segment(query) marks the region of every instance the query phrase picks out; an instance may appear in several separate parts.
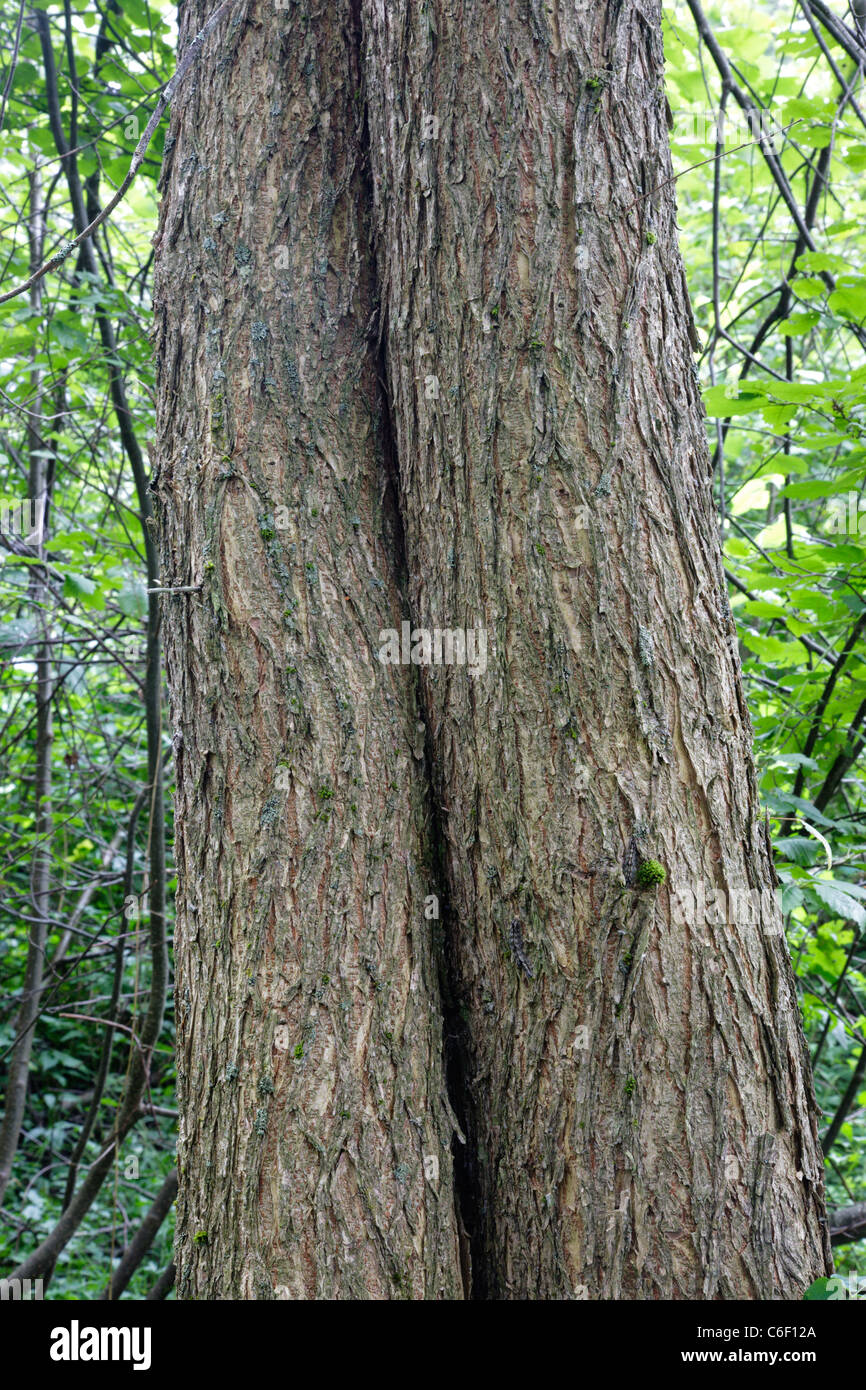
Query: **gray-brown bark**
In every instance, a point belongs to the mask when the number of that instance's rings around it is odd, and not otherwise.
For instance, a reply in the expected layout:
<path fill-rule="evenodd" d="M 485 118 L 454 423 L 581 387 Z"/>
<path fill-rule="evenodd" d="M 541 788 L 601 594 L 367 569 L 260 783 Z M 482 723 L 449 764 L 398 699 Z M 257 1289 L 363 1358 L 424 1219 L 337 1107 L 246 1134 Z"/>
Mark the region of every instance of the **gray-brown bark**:
<path fill-rule="evenodd" d="M 720 564 L 667 145 L 658 7 L 363 0 L 353 20 L 343 7 L 248 11 L 177 103 L 159 252 L 160 452 L 167 580 L 203 591 L 166 600 L 170 685 L 183 746 L 178 760 L 179 984 L 182 1084 L 180 1294 L 266 1296 L 277 1284 L 294 1296 L 449 1296 L 456 1286 L 449 1136 L 439 1051 L 441 1008 L 421 905 L 427 893 L 448 892 L 445 931 L 463 1058 L 450 1075 L 470 1154 L 457 1170 L 471 1242 L 475 1298 L 796 1298 L 829 1264 L 815 1105 L 760 813 L 734 633 Z M 485 628 L 488 668 L 421 666 L 419 699 L 433 790 L 415 757 L 414 668 L 377 664 L 377 629 Z M 408 1084 L 416 1117 L 438 1141 L 440 1203 L 419 1177 L 420 1150 L 341 1098 L 379 1094 L 397 1126 Z M 437 1258 L 414 1251 L 392 1173 L 399 1153 Z M 392 450 L 373 348 L 379 294 L 400 521 L 387 488 Z M 753 893 L 754 912 L 694 908 L 699 890 Z M 275 1024 L 285 1021 L 304 1061 L 271 1060 Z M 408 1258 L 405 1281 L 386 1273 L 384 1228 Z M 666 884 L 642 889 L 637 874 L 647 858 L 665 865 Z M 374 1039 L 385 1013 L 396 1022 L 391 1053 Z M 374 1203 L 357 1195 L 373 1167 L 381 1185 Z M 280 759 L 291 763 L 290 791 L 273 789 Z M 290 529 L 273 529 L 278 503 L 291 504 Z M 361 177 L 367 115 L 371 185 Z M 330 1003 L 338 977 L 345 1022 Z M 205 12 L 184 19 L 187 43 Z"/>
<path fill-rule="evenodd" d="M 228 27 L 176 101 L 158 254 L 159 487 L 165 583 L 203 585 L 199 594 L 165 598 L 166 657 L 175 732 L 178 890 L 176 1000 L 181 1121 L 177 1259 L 179 1297 L 433 1298 L 461 1296 L 450 1157 L 453 1123 L 445 1091 L 434 928 L 423 914 L 430 874 L 426 769 L 417 748 L 414 672 L 377 662 L 378 633 L 400 609 L 400 539 L 385 460 L 388 427 L 378 372 L 373 274 L 360 134 L 358 46 L 349 6 L 341 1 L 281 13 L 267 7 Z M 193 38 L 207 11 L 199 5 L 183 11 L 183 43 Z"/>
<path fill-rule="evenodd" d="M 657 6 L 502 6 L 479 0 L 460 8 L 368 3 L 367 89 L 378 205 L 377 230 L 413 612 L 484 624 L 495 637 L 488 677 L 474 683 L 431 671 L 425 687 L 437 774 L 445 796 L 451 907 L 475 1052 L 474 1099 L 485 1215 L 478 1248 L 494 1296 L 796 1297 L 825 1264 L 821 1166 L 809 1072 L 778 912 L 764 908 L 754 924 L 672 920 L 670 889 L 762 889 L 772 873 L 758 812 L 750 737 L 708 483 L 707 453 L 690 351 L 691 318 L 680 260 L 664 113 L 660 27 Z M 642 893 L 629 873 L 629 847 L 665 865 L 669 887 Z M 519 917 L 536 979 L 505 958 L 510 921 Z M 439 117 L 438 139 L 424 140 L 423 116 Z M 465 34 L 478 36 L 471 63 L 465 60 Z M 430 345 L 419 382 L 419 344 Z"/>

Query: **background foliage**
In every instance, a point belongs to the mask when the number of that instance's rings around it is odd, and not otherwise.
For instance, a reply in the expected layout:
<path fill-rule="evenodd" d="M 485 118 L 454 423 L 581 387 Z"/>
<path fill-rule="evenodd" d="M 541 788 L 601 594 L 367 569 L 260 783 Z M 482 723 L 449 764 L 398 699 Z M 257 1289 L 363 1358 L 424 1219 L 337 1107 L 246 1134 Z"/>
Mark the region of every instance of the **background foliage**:
<path fill-rule="evenodd" d="M 866 692 L 863 635 L 866 624 L 866 418 L 866 202 L 866 124 L 862 104 L 865 30 L 854 13 L 832 33 L 833 12 L 821 4 L 750 5 L 727 1 L 713 12 L 688 1 L 667 12 L 665 42 L 675 168 L 701 163 L 677 180 L 682 243 L 703 350 L 699 355 L 715 469 L 715 491 L 756 743 L 763 798 L 771 819 L 780 889 L 821 1107 L 829 1204 L 833 1209 L 866 1200 L 866 1014 L 864 762 Z M 862 1247 L 852 1244 L 834 1250 L 839 1271 L 865 1270 Z"/>

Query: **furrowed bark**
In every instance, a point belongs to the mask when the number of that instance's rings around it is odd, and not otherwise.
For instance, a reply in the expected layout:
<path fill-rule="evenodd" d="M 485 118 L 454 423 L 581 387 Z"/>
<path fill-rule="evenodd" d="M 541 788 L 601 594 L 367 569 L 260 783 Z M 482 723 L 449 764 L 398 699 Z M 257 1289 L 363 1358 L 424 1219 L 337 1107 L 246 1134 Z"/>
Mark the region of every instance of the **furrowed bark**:
<path fill-rule="evenodd" d="M 830 1265 L 814 1097 L 759 803 L 733 625 L 724 585 L 697 379 L 690 356 L 694 330 L 678 247 L 663 94 L 660 16 L 656 3 L 579 5 L 363 1 L 366 89 L 376 204 L 376 236 L 410 581 L 407 615 L 418 628 L 485 628 L 489 669 L 473 678 L 465 666 L 421 665 L 423 700 L 444 827 L 451 943 L 471 1048 L 466 1105 L 478 1147 L 472 1260 L 476 1295 L 503 1298 L 795 1298 Z M 665 885 L 640 888 L 641 864 L 654 859 L 667 869 Z"/>
<path fill-rule="evenodd" d="M 201 589 L 164 597 L 165 646 L 176 754 L 177 965 L 176 988 L 180 1112 L 177 1287 L 179 1298 L 461 1298 L 450 1152 L 455 1125 L 445 1093 L 434 924 L 424 919 L 424 899 L 431 876 L 428 795 L 412 672 L 377 662 L 378 631 L 395 626 L 403 609 L 400 530 L 385 464 L 387 422 L 378 375 L 377 312 L 365 180 L 357 29 L 349 4 L 254 6 L 214 30 L 174 102 L 156 264 L 156 344 L 158 371 L 157 491 L 164 584 Z M 213 8 L 196 3 L 182 9 L 180 59 Z"/>

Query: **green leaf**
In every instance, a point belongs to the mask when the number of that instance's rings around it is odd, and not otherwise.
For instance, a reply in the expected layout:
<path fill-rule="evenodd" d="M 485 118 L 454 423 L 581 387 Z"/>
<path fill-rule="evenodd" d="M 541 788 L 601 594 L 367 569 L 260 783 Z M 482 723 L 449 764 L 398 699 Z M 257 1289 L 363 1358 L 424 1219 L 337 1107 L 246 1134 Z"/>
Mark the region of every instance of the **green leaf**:
<path fill-rule="evenodd" d="M 809 311 L 791 315 L 778 323 L 778 330 L 784 336 L 799 336 L 810 332 L 820 321 L 820 314 L 816 311 Z"/>
<path fill-rule="evenodd" d="M 748 601 L 741 606 L 741 611 L 757 617 L 766 617 L 772 619 L 784 619 L 786 615 L 786 607 L 762 600 Z"/>
<path fill-rule="evenodd" d="M 812 867 L 821 851 L 821 847 L 817 841 L 804 837 L 783 837 L 774 841 L 774 848 L 786 859 L 803 867 Z"/>
<path fill-rule="evenodd" d="M 835 274 L 844 271 L 848 268 L 848 262 L 838 254 L 831 253 L 806 251 L 797 258 L 796 267 L 798 271 L 828 271 Z"/>
<path fill-rule="evenodd" d="M 819 765 L 815 759 L 800 753 L 786 753 L 777 755 L 773 758 L 773 766 L 780 765 L 788 767 L 802 767 L 816 771 L 819 769 Z"/>
<path fill-rule="evenodd" d="M 138 578 L 130 578 L 124 584 L 120 591 L 118 598 L 118 605 L 123 613 L 130 618 L 139 619 L 146 618 L 148 611 L 148 598 L 145 585 Z"/>
<path fill-rule="evenodd" d="M 812 893 L 836 916 L 847 921 L 852 921 L 861 927 L 866 925 L 866 910 L 834 880 L 813 879 L 808 886 Z"/>
<path fill-rule="evenodd" d="M 804 1301 L 830 1301 L 831 1295 L 827 1290 L 830 1282 L 827 1276 L 821 1276 L 812 1283 L 805 1291 L 803 1297 Z"/>
<path fill-rule="evenodd" d="M 840 495 L 839 481 L 835 479 L 793 483 L 781 489 L 782 494 L 793 499 L 811 499 L 836 496 Z"/>
<path fill-rule="evenodd" d="M 803 904 L 804 899 L 803 894 L 799 887 L 792 882 L 782 883 L 776 892 L 783 915 L 787 915 Z"/>
<path fill-rule="evenodd" d="M 802 798 L 788 793 L 778 792 L 768 792 L 763 798 L 770 810 L 788 816 L 794 811 L 801 815 L 809 823 L 816 826 L 834 828 L 834 822 L 826 817 L 810 802 Z"/>
<path fill-rule="evenodd" d="M 806 659 L 806 652 L 800 643 L 793 639 L 788 641 L 772 636 L 762 636 L 750 630 L 742 633 L 742 640 L 748 648 L 764 661 L 777 665 L 787 666 L 794 665 Z"/>
<path fill-rule="evenodd" d="M 104 607 L 104 599 L 100 591 L 97 582 L 83 575 L 70 571 L 66 571 L 64 578 L 63 592 L 65 597 L 79 600 L 85 607 L 93 609 L 100 609 Z"/>
<path fill-rule="evenodd" d="M 841 316 L 859 324 L 866 316 L 866 278 L 851 276 L 837 282 L 837 288 L 828 298 L 829 307 Z"/>
<path fill-rule="evenodd" d="M 822 297 L 828 287 L 820 277 L 800 276 L 790 282 L 791 288 L 799 298 L 808 300 Z"/>
<path fill-rule="evenodd" d="M 715 385 L 702 392 L 707 415 L 713 418 L 722 418 L 750 413 L 762 409 L 766 403 L 766 392 L 756 387 L 755 383 L 732 386 Z"/>

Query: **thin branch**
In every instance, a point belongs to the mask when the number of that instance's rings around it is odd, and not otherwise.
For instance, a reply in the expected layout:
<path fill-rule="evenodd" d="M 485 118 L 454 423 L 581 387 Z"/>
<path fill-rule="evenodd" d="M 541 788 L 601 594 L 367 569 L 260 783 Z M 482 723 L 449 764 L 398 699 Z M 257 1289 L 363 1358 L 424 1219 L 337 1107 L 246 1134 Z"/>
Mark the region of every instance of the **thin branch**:
<path fill-rule="evenodd" d="M 174 1168 L 164 1182 L 131 1241 L 125 1250 L 108 1284 L 101 1295 L 103 1300 L 116 1300 L 123 1293 L 151 1245 L 176 1198 L 178 1189 L 178 1171 Z"/>
<path fill-rule="evenodd" d="M 146 1301 L 160 1301 L 165 1299 L 173 1287 L 176 1279 L 176 1267 L 173 1261 L 159 1277 L 146 1295 Z"/>
<path fill-rule="evenodd" d="M 837 1210 L 828 1214 L 831 1246 L 846 1244 L 866 1238 L 866 1202 L 860 1202 Z"/>
<path fill-rule="evenodd" d="M 2 131 L 8 99 L 14 79 L 20 47 L 21 33 L 26 0 L 21 0 L 17 20 L 16 29 L 9 69 L 0 104 L 0 131 Z"/>
<path fill-rule="evenodd" d="M 822 1141 L 822 1151 L 826 1158 L 835 1143 L 842 1125 L 855 1102 L 857 1095 L 863 1084 L 864 1073 L 866 1073 L 866 1044 L 861 1046 L 859 1056 L 847 1088 L 834 1116 L 826 1135 Z"/>

